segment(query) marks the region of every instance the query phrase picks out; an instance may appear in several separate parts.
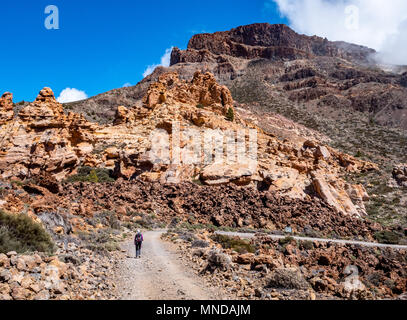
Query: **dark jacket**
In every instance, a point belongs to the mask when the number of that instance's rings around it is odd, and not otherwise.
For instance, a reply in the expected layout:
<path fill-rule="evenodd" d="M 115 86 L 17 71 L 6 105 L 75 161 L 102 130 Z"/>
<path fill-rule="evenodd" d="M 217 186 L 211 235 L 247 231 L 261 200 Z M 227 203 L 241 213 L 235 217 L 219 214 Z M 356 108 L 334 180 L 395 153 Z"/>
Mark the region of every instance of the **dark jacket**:
<path fill-rule="evenodd" d="M 143 235 L 140 233 L 141 234 L 136 234 L 136 235 L 134 239 L 134 244 L 141 243 L 144 241 Z M 140 237 L 140 241 L 137 241 L 138 235 L 142 236 Z"/>

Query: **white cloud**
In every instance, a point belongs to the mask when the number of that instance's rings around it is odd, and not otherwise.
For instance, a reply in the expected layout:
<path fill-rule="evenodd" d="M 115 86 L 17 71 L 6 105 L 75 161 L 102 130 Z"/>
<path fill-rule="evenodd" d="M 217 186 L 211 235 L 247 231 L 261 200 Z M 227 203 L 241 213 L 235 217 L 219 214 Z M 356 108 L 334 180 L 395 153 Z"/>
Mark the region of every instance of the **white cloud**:
<path fill-rule="evenodd" d="M 87 94 L 83 91 L 73 88 L 67 88 L 62 91 L 57 99 L 58 102 L 62 103 L 66 103 L 73 102 L 86 99 L 88 98 Z"/>
<path fill-rule="evenodd" d="M 160 64 L 157 64 L 149 65 L 146 69 L 143 74 L 143 77 L 146 77 L 154 72 L 155 68 L 159 67 L 157 66 L 169 67 L 170 64 L 171 54 L 173 47 L 166 49 L 165 53 L 164 54 L 161 58 L 161 60 Z"/>
<path fill-rule="evenodd" d="M 288 18 L 290 26 L 299 33 L 322 36 L 334 41 L 344 41 L 367 46 L 377 50 L 384 63 L 395 64 L 407 64 L 407 1 L 403 0 L 339 0 L 335 1 L 329 0 L 267 0 L 266 7 L 273 1 L 277 4 L 282 15 Z"/>
<path fill-rule="evenodd" d="M 155 65 L 151 65 L 147 67 L 143 74 L 143 76 L 144 78 L 153 73 L 157 66 L 158 68 L 159 64 L 153 64 Z"/>
<path fill-rule="evenodd" d="M 127 87 L 131 87 L 132 85 L 132 84 L 128 82 L 126 83 L 122 86 L 123 88 Z"/>

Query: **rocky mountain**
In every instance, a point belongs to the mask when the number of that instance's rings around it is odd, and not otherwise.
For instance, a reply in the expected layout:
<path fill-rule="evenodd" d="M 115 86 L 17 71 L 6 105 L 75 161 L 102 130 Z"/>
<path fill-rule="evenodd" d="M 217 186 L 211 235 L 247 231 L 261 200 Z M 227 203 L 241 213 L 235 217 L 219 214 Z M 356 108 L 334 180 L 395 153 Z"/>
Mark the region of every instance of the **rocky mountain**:
<path fill-rule="evenodd" d="M 204 63 L 210 71 L 222 78 L 229 78 L 234 81 L 241 74 L 247 74 L 255 63 L 262 63 L 263 83 L 272 85 L 283 91 L 291 102 L 313 104 L 320 107 L 331 107 L 345 109 L 351 108 L 355 110 L 368 113 L 381 124 L 407 128 L 406 118 L 406 104 L 405 74 L 401 75 L 384 72 L 374 65 L 374 50 L 359 46 L 342 42 L 332 42 L 315 36 L 311 37 L 300 35 L 284 25 L 255 24 L 234 29 L 227 32 L 197 35 L 190 40 L 187 50 L 183 51 L 176 48 L 172 51 L 171 65 L 182 63 Z"/>
<path fill-rule="evenodd" d="M 136 179 L 153 182 L 169 183 L 198 180 L 207 185 L 215 185 L 231 183 L 239 185 L 249 185 L 293 198 L 310 198 L 310 189 L 326 201 L 338 213 L 354 216 L 366 216 L 363 200 L 368 197 L 362 185 L 349 185 L 339 177 L 346 172 L 360 172 L 378 169 L 374 164 L 356 159 L 326 146 L 315 140 L 309 140 L 305 137 L 282 141 L 241 118 L 234 108 L 234 102 L 229 90 L 218 84 L 212 74 L 196 72 L 191 81 L 180 80 L 177 73 L 166 73 L 160 76 L 158 81 L 150 85 L 141 107 L 129 109 L 119 105 L 113 125 L 100 125 L 89 122 L 83 116 L 70 112 L 67 116 L 49 88 L 43 89 L 35 101 L 21 110 L 16 119 L 12 119 L 1 126 L 2 136 L 0 162 L 0 172 L 3 179 L 28 179 L 40 175 L 47 174 L 60 181 L 76 171 L 81 166 L 101 167 L 113 171 L 116 178 Z M 183 130 L 199 130 L 220 138 L 223 146 L 224 133 L 229 131 L 246 133 L 250 128 L 257 133 L 256 146 L 258 162 L 252 167 L 250 157 L 243 163 L 237 163 L 236 159 L 229 162 L 204 161 L 205 154 L 200 150 L 197 155 L 199 161 L 189 164 L 186 159 L 178 164 L 173 161 L 167 163 L 153 162 L 151 155 L 156 144 L 163 144 L 166 140 L 180 139 L 180 157 L 186 157 L 193 141 L 190 135 L 183 133 L 176 137 L 173 126 L 175 120 Z M 157 140 L 153 130 L 164 130 L 165 140 Z M 174 156 L 175 146 L 171 144 L 168 151 Z M 2 100 L 9 102 L 7 94 Z"/>
<path fill-rule="evenodd" d="M 257 88 L 261 87 L 268 92 L 273 91 L 279 92 L 293 104 L 306 104 L 306 109 L 325 108 L 347 110 L 362 112 L 374 122 L 391 127 L 407 128 L 406 104 L 406 77 L 405 68 L 399 66 L 399 73 L 384 71 L 374 63 L 375 50 L 343 42 L 332 42 L 316 36 L 311 37 L 298 34 L 285 25 L 271 25 L 266 23 L 238 27 L 229 31 L 210 34 L 199 34 L 192 37 L 186 50 L 174 48 L 171 55 L 171 70 L 177 71 L 183 79 L 191 78 L 195 70 L 199 69 L 213 73 L 218 81 L 232 89 L 236 87 L 247 96 L 244 84 L 249 84 L 252 90 L 254 89 L 249 79 L 256 73 Z M 151 81 L 155 81 L 165 68 L 158 67 L 153 74 L 142 81 L 135 87 L 117 89 L 82 102 L 67 106 L 76 111 L 86 111 L 88 117 L 102 122 L 113 118 L 116 105 L 132 106 L 141 100 Z M 240 96 L 234 95 L 235 99 L 240 103 Z"/>
<path fill-rule="evenodd" d="M 262 24 L 254 24 L 240 27 L 224 32 L 219 32 L 212 34 L 199 34 L 192 37 L 188 44 L 187 51 L 182 51 L 177 48 L 173 49 L 171 60 L 171 65 L 187 62 L 208 62 L 223 55 L 251 60 L 261 58 L 271 60 L 287 60 L 308 59 L 317 56 L 335 57 L 362 63 L 368 63 L 375 51 L 368 48 L 343 42 L 331 42 L 327 40 L 316 36 L 311 37 L 300 35 L 285 25 L 272 25 L 266 23 Z M 227 61 L 221 63 L 227 63 Z"/>
<path fill-rule="evenodd" d="M 120 228 L 147 227 L 162 225 L 187 225 L 250 230 L 391 243 L 405 243 L 407 221 L 406 170 L 407 127 L 406 112 L 406 73 L 385 72 L 372 64 L 373 50 L 360 46 L 300 35 L 284 25 L 254 24 L 223 32 L 193 36 L 186 50 L 173 49 L 170 68 L 160 67 L 134 87 L 117 89 L 86 100 L 63 105 L 57 102 L 51 89 L 43 88 L 34 102 L 15 106 L 11 92 L 0 97 L 0 211 L 15 214 L 23 212 L 42 224 L 59 242 L 58 259 L 67 260 L 69 274 L 77 274 L 76 263 L 65 254 L 72 255 L 75 248 L 81 248 L 81 257 L 90 248 L 96 252 L 114 251 Z M 394 266 L 372 281 L 368 296 L 374 299 L 374 291 L 390 299 L 406 290 L 403 252 L 394 256 L 389 248 L 386 254 Z M 3 281 L 0 275 L 1 293 L 4 297 L 39 296 L 60 298 L 73 296 L 77 283 L 36 290 L 27 285 L 23 289 L 10 278 Z M 363 260 L 362 252 L 350 247 L 345 250 L 346 260 L 336 255 L 334 267 L 323 278 L 331 284 L 330 294 L 340 291 L 335 284 L 340 276 L 341 261 L 352 261 L 352 250 L 357 252 L 357 259 L 367 272 L 386 263 L 375 258 L 373 250 L 368 250 L 370 264 Z M 281 260 L 278 266 L 270 262 L 266 267 L 279 269 L 289 262 L 297 266 L 308 248 L 296 249 L 282 245 L 279 252 L 266 248 L 264 239 L 257 244 L 263 253 Z M 109 265 L 101 276 L 95 259 L 80 268 L 94 275 L 96 280 L 80 296 L 89 297 L 98 285 L 111 271 Z M 9 269 L 17 263 L 17 252 L 0 256 L 1 263 Z M 331 246 L 317 246 L 320 250 L 308 268 L 328 264 L 319 260 L 320 253 Z M 8 227 L 0 230 L 0 240 L 10 236 Z M 33 265 L 53 262 L 40 256 Z M 315 290 L 321 284 L 308 271 Z M 56 276 L 66 275 L 64 263 Z M 112 297 L 108 293 L 99 292 L 99 297 Z M 64 241 L 76 244 L 65 247 Z M 224 155 L 231 147 L 235 152 Z M 31 275 L 34 271 L 22 268 Z M 235 261 L 244 261 L 240 255 Z"/>
<path fill-rule="evenodd" d="M 390 224 L 405 224 L 407 214 L 404 204 L 407 200 L 402 190 L 393 183 L 392 172 L 395 167 L 407 162 L 406 150 L 407 146 L 406 67 L 382 67 L 374 63 L 374 50 L 342 42 L 331 42 L 325 39 L 300 35 L 284 25 L 256 24 L 239 27 L 225 32 L 197 35 L 192 38 L 186 50 L 173 49 L 170 68 L 159 67 L 135 87 L 117 89 L 84 101 L 65 105 L 66 109 L 85 114 L 86 119 L 100 123 L 112 123 L 118 104 L 129 108 L 141 106 L 143 97 L 151 84 L 165 72 L 178 72 L 180 79 L 191 80 L 196 70 L 213 73 L 218 82 L 230 88 L 236 109 L 243 118 L 282 139 L 305 136 L 319 140 L 341 151 L 376 163 L 380 169 L 374 174 L 362 175 L 352 182 L 361 182 L 373 196 L 368 202 L 369 211 L 375 218 Z"/>

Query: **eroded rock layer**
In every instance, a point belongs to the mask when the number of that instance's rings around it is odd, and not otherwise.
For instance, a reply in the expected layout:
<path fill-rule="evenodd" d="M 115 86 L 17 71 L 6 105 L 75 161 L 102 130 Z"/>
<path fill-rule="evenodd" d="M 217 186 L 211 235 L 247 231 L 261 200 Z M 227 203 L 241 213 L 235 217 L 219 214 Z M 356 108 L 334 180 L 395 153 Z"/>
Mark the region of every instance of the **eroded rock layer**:
<path fill-rule="evenodd" d="M 298 138 L 282 141 L 241 118 L 234 107 L 234 102 L 228 89 L 218 84 L 212 74 L 196 72 L 191 81 L 181 80 L 176 73 L 167 73 L 160 76 L 157 82 L 151 84 L 141 106 L 118 107 L 114 124 L 103 126 L 88 122 L 83 116 L 73 113 L 65 114 L 62 105 L 57 102 L 50 88 L 43 89 L 35 101 L 21 110 L 16 118 L 5 122 L 0 128 L 3 138 L 1 142 L 0 171 L 3 178 L 29 178 L 44 173 L 50 174 L 58 180 L 62 180 L 84 165 L 112 170 L 117 178 L 131 179 L 138 178 L 145 181 L 167 183 L 199 180 L 207 185 L 234 184 L 252 186 L 262 190 L 268 190 L 274 194 L 295 199 L 308 199 L 316 194 L 339 213 L 354 216 L 365 216 L 364 200 L 369 198 L 362 186 L 347 184 L 341 177 L 344 173 L 374 170 L 376 165 L 353 158 L 326 146 L 322 142 Z M 190 150 L 197 142 L 185 131 L 193 129 L 201 136 L 209 132 L 220 139 L 221 146 L 227 147 L 226 134 L 231 132 L 244 149 L 248 150 L 249 129 L 257 132 L 254 158 L 248 157 L 243 164 L 235 159 L 226 162 L 226 156 L 207 162 L 203 161 L 204 154 L 198 152 L 196 162 L 189 162 Z M 153 152 L 157 147 L 168 148 L 169 161 L 156 161 Z M 181 156 L 180 162 L 174 162 L 174 156 L 177 150 Z M 157 132 L 161 132 L 164 139 L 156 139 Z M 176 138 L 179 142 L 178 149 L 173 149 Z M 178 124 L 180 133 L 175 132 L 174 123 Z M 243 137 L 236 136 L 235 132 L 243 132 Z"/>

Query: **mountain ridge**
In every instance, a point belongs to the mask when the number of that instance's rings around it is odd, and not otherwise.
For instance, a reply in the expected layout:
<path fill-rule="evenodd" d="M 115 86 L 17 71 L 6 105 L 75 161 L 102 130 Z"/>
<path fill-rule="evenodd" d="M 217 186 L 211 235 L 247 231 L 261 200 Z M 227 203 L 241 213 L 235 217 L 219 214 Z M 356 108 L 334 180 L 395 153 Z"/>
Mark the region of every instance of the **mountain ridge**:
<path fill-rule="evenodd" d="M 366 47 L 344 42 L 332 42 L 317 36 L 312 36 L 300 35 L 286 25 L 282 24 L 256 23 L 231 29 L 230 31 L 218 32 L 211 34 L 207 33 L 194 35 L 190 40 L 186 51 L 191 50 L 195 50 L 199 51 L 206 50 L 214 54 L 219 55 L 225 54 L 231 56 L 247 58 L 251 59 L 256 58 L 277 59 L 286 58 L 290 59 L 297 58 L 310 58 L 313 56 L 325 56 L 338 57 L 353 61 L 368 63 L 370 56 L 377 51 Z M 185 62 L 185 58 L 182 53 L 178 48 L 174 48 L 171 57 L 171 65 L 181 62 Z"/>

